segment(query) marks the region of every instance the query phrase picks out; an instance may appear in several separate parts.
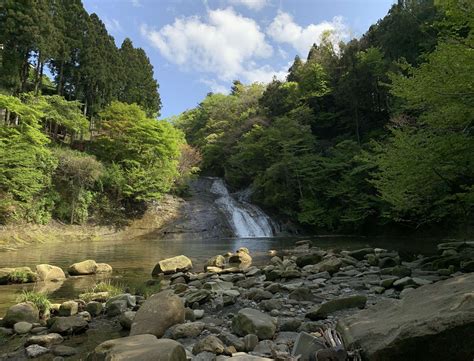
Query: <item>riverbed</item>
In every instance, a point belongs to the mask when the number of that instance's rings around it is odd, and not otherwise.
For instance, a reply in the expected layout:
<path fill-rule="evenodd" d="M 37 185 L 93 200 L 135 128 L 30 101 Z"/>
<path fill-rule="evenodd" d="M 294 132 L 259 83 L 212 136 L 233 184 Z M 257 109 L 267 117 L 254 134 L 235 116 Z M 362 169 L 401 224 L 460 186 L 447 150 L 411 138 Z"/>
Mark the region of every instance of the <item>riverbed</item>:
<path fill-rule="evenodd" d="M 273 250 L 284 256 L 285 251 L 293 246 L 296 240 L 311 239 L 314 246 L 324 248 L 358 249 L 368 246 L 398 250 L 402 256 L 410 258 L 420 254 L 429 254 L 435 252 L 435 244 L 441 240 L 425 239 L 391 238 L 371 237 L 314 236 L 310 237 L 231 238 L 213 239 L 185 239 L 177 240 L 155 239 L 133 240 L 115 239 L 79 241 L 56 242 L 33 245 L 21 250 L 0 252 L 0 267 L 11 267 L 28 266 L 34 269 L 37 264 L 47 263 L 65 269 L 73 263 L 88 259 L 110 264 L 113 268 L 113 273 L 101 276 L 92 276 L 72 277 L 60 282 L 0 286 L 0 314 L 4 314 L 7 308 L 13 304 L 24 288 L 47 292 L 52 302 L 59 302 L 75 298 L 81 293 L 91 288 L 98 282 L 105 278 L 118 285 L 131 288 L 138 287 L 151 278 L 151 271 L 158 261 L 181 254 L 188 256 L 193 262 L 195 271 L 203 270 L 204 263 L 212 256 L 236 250 L 241 247 L 246 247 L 250 250 L 255 264 L 263 264 L 271 258 L 268 251 Z"/>

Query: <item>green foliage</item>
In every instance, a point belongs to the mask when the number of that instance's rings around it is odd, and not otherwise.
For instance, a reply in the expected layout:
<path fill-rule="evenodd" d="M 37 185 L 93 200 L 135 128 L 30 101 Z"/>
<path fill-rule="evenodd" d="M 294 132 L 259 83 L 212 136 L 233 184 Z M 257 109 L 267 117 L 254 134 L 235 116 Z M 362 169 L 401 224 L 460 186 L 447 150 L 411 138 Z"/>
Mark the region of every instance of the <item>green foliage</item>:
<path fill-rule="evenodd" d="M 92 301 L 96 298 L 96 294 L 98 293 L 107 292 L 107 298 L 109 298 L 125 293 L 123 285 L 118 285 L 114 284 L 110 279 L 105 281 L 101 281 L 85 292 L 79 295 L 80 299 L 84 300 L 86 302 Z"/>
<path fill-rule="evenodd" d="M 50 310 L 52 305 L 46 294 L 40 292 L 24 290 L 19 296 L 16 301 L 19 302 L 30 302 L 34 304 L 38 309 L 41 315 L 46 315 Z"/>
<path fill-rule="evenodd" d="M 15 270 L 8 274 L 8 282 L 11 283 L 17 284 L 18 283 L 24 283 L 33 282 L 36 280 L 32 278 L 32 274 L 30 271 L 19 269 L 15 269 Z"/>

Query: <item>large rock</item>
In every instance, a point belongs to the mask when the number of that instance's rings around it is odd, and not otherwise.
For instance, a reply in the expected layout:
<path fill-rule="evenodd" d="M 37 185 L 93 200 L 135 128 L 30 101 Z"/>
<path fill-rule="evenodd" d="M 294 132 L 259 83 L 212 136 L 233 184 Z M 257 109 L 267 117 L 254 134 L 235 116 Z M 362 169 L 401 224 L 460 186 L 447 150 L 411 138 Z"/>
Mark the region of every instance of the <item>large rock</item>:
<path fill-rule="evenodd" d="M 246 268 L 250 266 L 252 262 L 252 258 L 249 253 L 248 249 L 244 247 L 242 247 L 234 254 L 229 257 L 229 261 L 228 261 L 230 265 L 236 265 L 240 267 Z"/>
<path fill-rule="evenodd" d="M 248 334 L 253 334 L 257 335 L 260 340 L 271 339 L 275 333 L 276 329 L 276 325 L 273 319 L 269 316 L 257 310 L 249 308 L 244 308 L 239 311 L 232 321 L 232 326 L 234 333 L 240 336 L 244 336 Z"/>
<path fill-rule="evenodd" d="M 97 271 L 98 266 L 95 260 L 86 260 L 81 262 L 72 264 L 68 269 L 68 273 L 71 275 L 86 275 L 95 274 Z"/>
<path fill-rule="evenodd" d="M 93 353 L 90 354 L 87 359 L 89 361 L 103 361 L 108 360 L 119 361 L 123 360 L 132 361 L 187 361 L 186 353 L 182 345 L 175 341 L 170 339 L 157 339 L 154 335 L 145 334 L 143 335 L 138 335 L 105 341 L 96 347 Z"/>
<path fill-rule="evenodd" d="M 346 346 L 361 348 L 365 359 L 370 360 L 471 360 L 474 353 L 474 338 L 467 335 L 474 335 L 474 273 L 453 278 L 433 284 L 424 286 L 410 292 L 402 300 L 384 300 L 373 306 L 354 315 L 339 321 L 337 328 L 341 332 Z"/>
<path fill-rule="evenodd" d="M 354 308 L 364 308 L 367 301 L 367 297 L 363 295 L 355 295 L 353 296 L 343 297 L 331 300 L 314 307 L 305 315 L 312 320 L 317 320 L 326 318 L 330 314 L 340 310 Z"/>
<path fill-rule="evenodd" d="M 77 316 L 61 317 L 56 317 L 51 321 L 52 323 L 50 330 L 50 332 L 62 334 L 79 333 L 85 331 L 88 327 L 88 323 L 82 316 L 76 315 Z"/>
<path fill-rule="evenodd" d="M 28 267 L 17 267 L 15 268 L 0 268 L 0 285 L 10 284 L 11 283 L 15 284 L 24 283 L 29 283 L 36 282 L 39 276 Z"/>
<path fill-rule="evenodd" d="M 171 291 L 163 291 L 153 295 L 145 301 L 136 314 L 133 323 L 132 323 L 130 335 L 132 336 L 142 334 L 151 334 L 161 338 L 167 329 L 172 326 L 179 323 L 183 323 L 185 319 L 185 309 L 182 300 Z"/>
<path fill-rule="evenodd" d="M 342 265 L 342 261 L 338 258 L 334 256 L 330 256 L 332 257 L 327 258 L 320 262 L 316 265 L 320 273 L 321 272 L 328 272 L 331 274 L 338 272 Z"/>
<path fill-rule="evenodd" d="M 64 271 L 61 268 L 47 264 L 41 264 L 36 266 L 36 272 L 38 275 L 40 280 L 45 281 L 51 281 L 62 280 L 66 278 Z"/>
<path fill-rule="evenodd" d="M 192 261 L 187 257 L 183 255 L 170 258 L 160 261 L 154 268 L 152 272 L 152 276 L 156 276 L 162 273 L 167 274 L 186 271 L 192 269 Z"/>
<path fill-rule="evenodd" d="M 20 303 L 12 306 L 8 309 L 6 314 L 3 319 L 3 323 L 7 326 L 13 326 L 15 323 L 23 321 L 31 323 L 37 323 L 39 320 L 39 311 L 37 307 L 33 303 L 29 302 L 23 302 L 25 303 Z"/>

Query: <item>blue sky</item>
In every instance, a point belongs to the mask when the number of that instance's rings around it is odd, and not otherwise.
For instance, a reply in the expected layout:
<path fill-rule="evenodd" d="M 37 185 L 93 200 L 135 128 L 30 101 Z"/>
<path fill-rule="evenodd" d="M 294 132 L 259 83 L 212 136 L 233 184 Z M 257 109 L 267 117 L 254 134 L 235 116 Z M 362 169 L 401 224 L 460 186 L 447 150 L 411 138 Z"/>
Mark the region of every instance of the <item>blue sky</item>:
<path fill-rule="evenodd" d="M 312 43 L 319 43 L 322 31 L 331 30 L 334 42 L 360 36 L 374 23 L 386 14 L 394 0 L 83 0 L 85 7 L 89 13 L 96 12 L 104 22 L 119 47 L 125 37 L 129 37 L 135 46 L 145 49 L 154 67 L 155 77 L 159 81 L 162 104 L 162 117 L 169 117 L 196 106 L 208 92 L 228 92 L 234 78 L 246 83 L 257 81 L 268 82 L 274 75 L 283 78 L 295 55 L 300 55 L 304 60 Z"/>

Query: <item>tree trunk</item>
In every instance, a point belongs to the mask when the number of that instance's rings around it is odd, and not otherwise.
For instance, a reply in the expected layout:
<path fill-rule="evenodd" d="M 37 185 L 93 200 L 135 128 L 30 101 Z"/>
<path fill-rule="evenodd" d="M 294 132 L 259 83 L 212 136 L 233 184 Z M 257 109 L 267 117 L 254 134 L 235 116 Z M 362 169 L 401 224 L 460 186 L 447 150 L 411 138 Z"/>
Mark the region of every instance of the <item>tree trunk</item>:
<path fill-rule="evenodd" d="M 34 90 L 34 94 L 37 96 L 38 95 L 40 79 L 41 79 L 41 74 L 40 74 L 42 70 L 41 52 L 38 52 L 37 61 L 35 72 Z"/>
<path fill-rule="evenodd" d="M 58 87 L 57 89 L 58 95 L 62 95 L 63 91 L 63 87 L 64 69 L 64 60 L 61 60 L 60 70 L 59 72 Z"/>
<path fill-rule="evenodd" d="M 21 83 L 20 88 L 20 92 L 22 92 L 26 91 L 26 87 L 28 79 L 29 71 L 29 61 L 28 63 L 29 55 L 29 50 L 27 50 L 24 56 L 22 67 L 20 71 L 20 81 Z"/>

